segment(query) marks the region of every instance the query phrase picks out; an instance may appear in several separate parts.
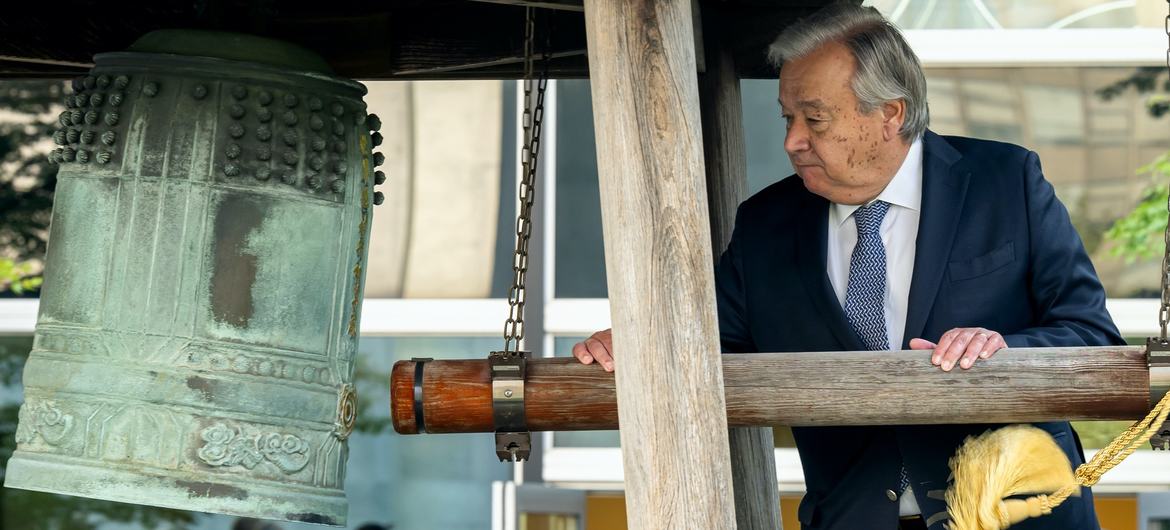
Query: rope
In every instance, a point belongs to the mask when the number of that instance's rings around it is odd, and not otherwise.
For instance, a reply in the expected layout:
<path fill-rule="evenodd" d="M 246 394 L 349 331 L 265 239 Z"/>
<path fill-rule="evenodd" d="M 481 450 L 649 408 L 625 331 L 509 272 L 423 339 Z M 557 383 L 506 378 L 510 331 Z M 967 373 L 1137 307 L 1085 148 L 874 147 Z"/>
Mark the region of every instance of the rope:
<path fill-rule="evenodd" d="M 1078 467 L 1074 474 L 1078 486 L 1067 486 L 1040 500 L 1045 509 L 1045 514 L 1058 506 L 1083 486 L 1090 487 L 1096 484 L 1104 473 L 1112 469 L 1141 446 L 1147 443 L 1161 428 L 1170 414 L 1170 393 L 1168 393 L 1152 408 L 1145 418 L 1133 424 L 1085 463 Z"/>
<path fill-rule="evenodd" d="M 1082 488 L 1096 485 L 1102 475 L 1115 467 L 1161 430 L 1170 414 L 1170 393 L 1166 393 L 1150 411 L 1145 418 L 1133 424 L 1085 463 L 1074 471 L 1075 484 L 1065 486 L 1050 495 L 1039 495 L 1027 499 L 1028 517 L 1034 517 L 1049 513 Z M 1160 340 L 1163 345 L 1167 340 L 1167 329 L 1170 322 L 1170 226 L 1166 227 L 1164 235 L 1165 244 L 1161 273 L 1161 304 L 1159 314 Z M 1007 505 L 1001 500 L 996 507 L 995 514 L 1001 529 L 1007 528 L 1010 524 Z M 1168 40 L 1166 59 L 1167 70 L 1170 71 L 1170 12 L 1165 17 L 1164 29 Z M 1149 339 L 1146 352 L 1152 356 L 1153 350 L 1149 347 L 1155 339 Z M 1170 9 L 1170 0 L 1166 2 Z M 1167 206 L 1170 212 L 1170 201 Z"/>

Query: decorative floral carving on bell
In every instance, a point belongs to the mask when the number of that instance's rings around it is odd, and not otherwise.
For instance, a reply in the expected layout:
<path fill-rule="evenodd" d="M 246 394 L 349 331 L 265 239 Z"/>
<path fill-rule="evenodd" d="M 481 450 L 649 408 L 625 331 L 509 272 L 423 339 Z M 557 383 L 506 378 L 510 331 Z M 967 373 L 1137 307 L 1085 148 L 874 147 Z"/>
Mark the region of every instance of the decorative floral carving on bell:
<path fill-rule="evenodd" d="M 308 464 L 311 452 L 309 443 L 293 435 L 274 432 L 258 432 L 244 433 L 242 429 L 230 427 L 222 423 L 217 423 L 202 431 L 201 436 L 205 443 L 197 452 L 200 459 L 212 466 L 241 466 L 247 469 L 253 469 L 262 462 L 267 462 L 283 473 L 291 474 L 301 470 Z"/>

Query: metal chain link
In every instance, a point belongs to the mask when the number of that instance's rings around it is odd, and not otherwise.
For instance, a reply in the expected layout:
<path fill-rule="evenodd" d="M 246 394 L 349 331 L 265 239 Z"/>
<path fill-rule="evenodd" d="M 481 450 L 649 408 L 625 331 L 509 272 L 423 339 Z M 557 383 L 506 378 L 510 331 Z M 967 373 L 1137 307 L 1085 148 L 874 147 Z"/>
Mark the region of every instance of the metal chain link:
<path fill-rule="evenodd" d="M 535 9 L 529 6 L 526 11 L 526 22 L 524 52 L 524 107 L 522 119 L 524 145 L 521 154 L 522 165 L 519 186 L 519 209 L 516 221 L 516 242 L 513 266 L 513 281 L 509 294 L 510 313 L 504 327 L 504 343 L 503 356 L 517 356 L 524 336 L 524 310 L 526 299 L 526 276 L 529 258 L 529 242 L 532 229 L 531 214 L 535 198 L 537 163 L 539 154 L 545 95 L 547 85 L 550 50 L 548 39 L 551 32 L 546 31 L 546 42 L 541 56 L 542 68 L 538 77 L 534 80 L 535 36 Z M 534 86 L 536 94 L 535 107 L 532 102 Z"/>
<path fill-rule="evenodd" d="M 1165 247 L 1161 271 L 1161 304 L 1159 313 L 1160 337 L 1164 343 L 1167 339 L 1167 329 L 1170 322 L 1170 223 L 1168 223 L 1164 236 Z M 1167 38 L 1166 66 L 1168 74 L 1170 74 L 1170 0 L 1166 0 L 1168 13 L 1165 19 L 1164 28 Z M 1168 198 L 1167 207 L 1167 213 L 1170 217 L 1170 198 Z"/>

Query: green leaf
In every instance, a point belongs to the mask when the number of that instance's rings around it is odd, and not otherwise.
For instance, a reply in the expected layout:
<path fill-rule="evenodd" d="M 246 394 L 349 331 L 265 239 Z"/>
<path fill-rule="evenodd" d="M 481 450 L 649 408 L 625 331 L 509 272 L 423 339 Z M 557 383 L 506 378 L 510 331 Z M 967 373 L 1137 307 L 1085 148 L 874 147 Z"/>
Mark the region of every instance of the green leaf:
<path fill-rule="evenodd" d="M 35 267 L 32 262 L 22 262 L 18 263 L 13 260 L 5 258 L 0 258 L 0 294 L 9 291 L 19 296 L 35 290 L 43 284 L 43 278 L 38 274 L 34 274 Z"/>
<path fill-rule="evenodd" d="M 1169 215 L 1168 206 L 1170 199 L 1170 152 L 1162 154 L 1137 170 L 1137 174 L 1149 174 L 1150 182 L 1142 193 L 1142 197 L 1133 210 L 1115 221 L 1105 233 L 1105 238 L 1113 244 L 1110 253 L 1123 258 L 1127 263 L 1162 255 L 1165 248 L 1165 232 Z"/>

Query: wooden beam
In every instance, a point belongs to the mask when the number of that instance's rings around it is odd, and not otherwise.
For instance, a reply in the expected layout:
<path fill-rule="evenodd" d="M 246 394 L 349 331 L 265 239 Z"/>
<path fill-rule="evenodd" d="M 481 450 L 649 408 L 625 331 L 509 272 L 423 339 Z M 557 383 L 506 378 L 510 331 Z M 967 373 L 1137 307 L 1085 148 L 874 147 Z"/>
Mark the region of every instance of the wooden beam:
<path fill-rule="evenodd" d="M 1142 417 L 1150 410 L 1149 372 L 1143 346 L 1005 349 L 971 369 L 944 372 L 929 363 L 929 351 L 730 354 L 722 355 L 728 422 L 733 426 L 818 426 L 1036 422 L 1062 420 L 1130 420 Z M 568 357 L 530 360 L 525 394 L 528 425 L 534 431 L 615 430 L 619 423 L 614 374 Z M 492 432 L 491 389 L 486 360 L 430 361 L 423 369 L 423 409 L 428 432 Z M 391 375 L 391 407 L 395 429 L 402 434 L 416 434 L 413 395 L 414 362 L 397 362 Z M 623 358 L 641 358 L 624 349 Z M 618 366 L 618 375 L 634 363 Z M 691 388 L 696 394 L 706 389 Z"/>
<path fill-rule="evenodd" d="M 60 67 L 80 69 L 89 69 L 93 67 L 93 62 L 76 62 L 46 59 L 12 56 L 0 54 L 0 63 L 20 63 L 32 65 L 42 65 L 61 68 Z"/>
<path fill-rule="evenodd" d="M 720 47 L 708 54 L 709 71 L 699 77 L 700 83 L 701 110 L 711 242 L 715 255 L 721 254 L 730 241 L 738 206 L 747 196 L 746 153 L 742 114 L 742 103 L 739 79 L 734 69 L 734 59 L 726 49 Z"/>
<path fill-rule="evenodd" d="M 331 3 L 276 3 L 261 24 L 234 8 L 223 17 L 196 11 L 193 3 L 174 2 L 169 6 L 157 1 L 148 6 L 93 5 L 66 37 L 43 29 L 57 24 L 56 14 L 46 10 L 17 11 L 0 18 L 0 57 L 0 77 L 22 77 L 31 72 L 49 74 L 60 72 L 62 77 L 84 74 L 94 53 L 122 51 L 140 36 L 154 29 L 180 27 L 248 33 L 295 43 L 321 54 L 339 76 L 361 79 L 513 79 L 522 77 L 525 11 L 522 6 L 445 0 L 370 3 L 353 0 L 336 0 Z M 549 27 L 554 58 L 584 57 L 585 37 L 583 14 L 574 10 L 541 10 L 541 31 Z M 583 77 L 588 74 L 585 60 L 561 61 L 553 73 L 558 77 Z"/>
<path fill-rule="evenodd" d="M 387 69 L 392 75 L 386 76 L 371 70 L 370 76 L 402 79 L 443 76 L 464 77 L 462 70 L 485 70 L 501 78 L 520 78 L 523 74 L 525 8 L 477 2 L 470 2 L 459 10 L 459 16 L 445 16 L 426 8 L 393 12 L 387 30 L 391 42 L 389 48 L 380 51 L 388 61 Z M 583 14 L 571 11 L 544 11 L 538 17 L 536 50 L 538 54 L 543 50 L 545 32 L 549 32 L 549 43 L 554 59 L 585 55 L 586 41 Z M 583 66 L 575 75 L 587 76 L 587 65 Z"/>
<path fill-rule="evenodd" d="M 544 0 L 540 1 L 528 0 L 472 0 L 481 2 L 543 8 L 548 9 L 576 11 L 580 12 L 584 11 L 582 0 Z"/>
<path fill-rule="evenodd" d="M 361 0 L 333 0 L 329 2 L 276 2 L 270 7 L 220 9 L 214 16 L 191 1 L 161 0 L 144 4 L 80 0 L 73 7 L 86 13 L 68 30 L 68 36 L 43 29 L 55 27 L 59 13 L 32 4 L 7 10 L 0 20 L 0 53 L 15 60 L 0 61 L 0 78 L 32 75 L 69 77 L 83 74 L 95 53 L 123 50 L 138 37 L 154 29 L 181 27 L 241 32 L 289 41 L 321 53 L 339 76 L 360 79 L 516 79 L 524 73 L 517 61 L 523 48 L 524 5 L 539 5 L 553 28 L 553 50 L 558 56 L 584 50 L 585 32 L 580 0 L 398 0 L 372 3 Z M 720 36 L 735 58 L 740 78 L 776 78 L 776 70 L 765 63 L 766 47 L 785 26 L 816 10 L 830 0 L 692 0 L 700 6 L 704 20 L 718 15 L 719 25 L 704 22 L 703 37 Z M 552 75 L 559 78 L 587 77 L 589 65 L 583 61 L 564 62 Z M 30 61 L 61 65 L 53 68 L 21 64 Z M 704 72 L 701 55 L 695 67 Z"/>
<path fill-rule="evenodd" d="M 23 79 L 34 78 L 57 79 L 62 80 L 74 77 L 88 70 L 80 66 L 51 64 L 38 61 L 29 61 L 24 58 L 0 58 L 0 79 L 10 78 Z"/>
<path fill-rule="evenodd" d="M 585 13 L 603 221 L 606 264 L 617 369 L 617 386 L 629 529 L 635 530 L 669 528 L 734 528 L 735 519 L 716 315 L 709 228 L 707 218 L 691 0 L 588 0 Z"/>
<path fill-rule="evenodd" d="M 768 64 L 766 57 L 768 47 L 783 29 L 814 12 L 829 1 L 794 2 L 781 8 L 776 5 L 753 5 L 746 3 L 735 5 L 715 3 L 704 5 L 706 18 L 716 18 L 718 22 L 712 32 L 718 32 L 722 38 L 724 45 L 734 56 L 738 75 L 742 79 L 776 79 L 779 72 Z"/>
<path fill-rule="evenodd" d="M 522 55 L 503 54 L 506 56 L 482 57 L 481 62 L 471 63 L 461 62 L 457 64 L 445 65 L 413 66 L 406 66 L 395 72 L 392 78 L 405 78 L 416 79 L 430 76 L 439 77 L 460 77 L 461 73 L 482 75 L 492 71 L 506 77 L 519 77 L 523 75 L 524 59 Z M 574 50 L 562 50 L 550 54 L 550 75 L 552 71 L 551 65 L 558 62 L 564 62 L 557 60 L 573 57 L 585 57 L 587 51 L 583 48 Z M 587 77 L 587 63 L 580 64 L 580 70 L 575 72 L 567 72 Z"/>
<path fill-rule="evenodd" d="M 747 195 L 746 158 L 740 85 L 731 51 L 722 46 L 715 34 L 707 37 L 706 71 L 699 76 L 700 104 L 702 119 L 708 205 L 712 246 L 715 255 L 720 255 L 729 243 L 738 205 Z M 769 427 L 730 428 L 729 439 L 736 519 L 739 530 L 780 530 L 782 526 L 779 510 L 779 494 L 776 474 L 773 432 Z"/>
<path fill-rule="evenodd" d="M 523 63 L 507 63 L 498 65 L 488 65 L 472 67 L 459 67 L 454 69 L 428 70 L 415 71 L 409 74 L 396 73 L 392 75 L 370 77 L 366 80 L 382 79 L 387 80 L 472 80 L 495 79 L 521 79 L 523 75 Z M 549 66 L 550 78 L 555 79 L 588 79 L 588 67 L 586 54 L 572 55 L 552 59 Z"/>

